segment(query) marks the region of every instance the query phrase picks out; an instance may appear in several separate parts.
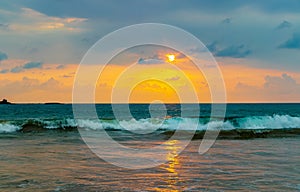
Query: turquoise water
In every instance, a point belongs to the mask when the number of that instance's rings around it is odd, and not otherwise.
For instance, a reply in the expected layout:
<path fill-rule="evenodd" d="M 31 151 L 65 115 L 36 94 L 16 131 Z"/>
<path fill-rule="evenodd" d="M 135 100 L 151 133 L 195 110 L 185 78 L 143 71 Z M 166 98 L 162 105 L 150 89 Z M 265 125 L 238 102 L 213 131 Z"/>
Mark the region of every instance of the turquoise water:
<path fill-rule="evenodd" d="M 56 105 L 30 104 L 0 105 L 0 191 L 235 191 L 300 191 L 300 152 L 299 148 L 300 104 L 228 104 L 224 123 L 216 117 L 213 122 L 209 122 L 210 105 L 200 105 L 201 111 L 189 111 L 190 116 L 181 117 L 181 105 L 166 105 L 167 112 L 164 116 L 151 118 L 148 105 L 130 105 L 131 113 L 135 120 L 129 114 L 124 113 L 120 120 L 115 119 L 110 105 L 99 104 L 96 106 L 99 119 L 83 119 L 75 120 L 72 113 L 72 106 L 68 104 Z M 161 157 L 165 163 L 152 168 L 131 170 L 116 166 L 106 162 L 93 153 L 84 142 L 77 129 L 82 129 L 94 136 L 99 132 L 106 131 L 111 138 L 123 145 L 138 150 L 161 145 L 167 153 Z M 207 153 L 200 155 L 198 151 L 203 134 L 210 123 L 221 132 L 216 142 Z M 198 124 L 194 139 L 180 154 L 179 144 L 185 140 L 170 139 L 175 130 L 179 129 L 184 133 L 189 132 L 192 124 Z M 112 150 L 104 155 L 113 157 L 117 152 Z M 154 109 L 159 112 L 164 109 L 161 105 Z M 123 159 L 133 158 L 124 154 Z M 177 126 L 180 121 L 184 126 Z M 143 158 L 148 158 L 146 154 Z"/>
<path fill-rule="evenodd" d="M 200 112 L 194 109 L 195 104 L 184 104 L 185 114 L 182 118 L 182 106 L 178 104 L 156 105 L 151 111 L 148 104 L 133 104 L 129 105 L 130 113 L 126 112 L 124 108 L 118 108 L 118 119 L 116 120 L 112 106 L 108 104 L 97 104 L 96 109 L 99 119 L 90 119 L 87 113 L 85 119 L 74 120 L 71 104 L 56 104 L 52 105 L 36 104 L 18 104 L 16 105 L 0 105 L 0 133 L 10 133 L 20 131 L 26 125 L 30 126 L 34 125 L 44 129 L 50 129 L 73 128 L 81 127 L 93 129 L 97 129 L 118 130 L 122 131 L 124 127 L 120 126 L 120 120 L 123 125 L 130 124 L 130 126 L 125 127 L 130 131 L 134 131 L 141 128 L 141 124 L 145 129 L 158 130 L 166 130 L 182 129 L 189 130 L 192 125 L 197 124 L 197 130 L 202 131 L 207 129 L 211 114 L 211 104 L 200 104 Z M 300 128 L 300 104 L 228 104 L 226 114 L 224 118 L 224 122 L 216 116 L 211 127 L 221 130 L 241 130 L 245 129 L 249 130 L 284 129 L 296 129 Z M 182 127 L 176 125 L 180 122 L 184 122 L 186 126 Z M 151 112 L 157 115 L 151 118 Z M 155 123 L 156 119 L 159 123 Z M 126 106 L 124 105 L 116 105 L 119 106 Z"/>

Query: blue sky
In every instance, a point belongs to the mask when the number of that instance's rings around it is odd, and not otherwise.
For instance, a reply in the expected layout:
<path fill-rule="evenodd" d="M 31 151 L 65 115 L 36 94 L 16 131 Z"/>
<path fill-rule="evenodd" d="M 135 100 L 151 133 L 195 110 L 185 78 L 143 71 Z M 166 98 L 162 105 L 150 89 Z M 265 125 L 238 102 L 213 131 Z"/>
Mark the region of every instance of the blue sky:
<path fill-rule="evenodd" d="M 247 58 L 260 61 L 251 63 L 257 67 L 267 67 L 290 70 L 299 70 L 298 63 L 300 59 L 300 11 L 300 2 L 295 0 L 287 1 L 253 1 L 249 2 L 243 1 L 175 1 L 170 0 L 156 1 L 115 1 L 107 1 L 91 0 L 85 1 L 75 0 L 71 1 L 57 0 L 46 0 L 40 1 L 34 0 L 24 1 L 2 0 L 0 4 L 0 21 L 1 41 L 0 50 L 12 58 L 24 58 L 32 60 L 42 60 L 46 62 L 78 63 L 85 52 L 97 39 L 114 30 L 132 24 L 147 22 L 159 22 L 178 26 L 192 33 L 206 44 L 215 46 L 214 54 L 218 57 Z M 78 32 L 58 31 L 43 32 L 39 33 L 33 29 L 22 33 L 12 27 L 14 23 L 25 23 L 34 28 L 35 22 L 39 22 L 39 18 L 27 18 L 22 15 L 28 10 L 35 11 L 51 18 L 80 18 L 86 20 L 71 24 L 75 28 L 82 31 Z M 37 53 L 51 50 L 51 46 L 58 49 L 68 49 L 64 55 L 53 52 L 46 55 Z M 58 43 L 64 43 L 59 48 Z"/>

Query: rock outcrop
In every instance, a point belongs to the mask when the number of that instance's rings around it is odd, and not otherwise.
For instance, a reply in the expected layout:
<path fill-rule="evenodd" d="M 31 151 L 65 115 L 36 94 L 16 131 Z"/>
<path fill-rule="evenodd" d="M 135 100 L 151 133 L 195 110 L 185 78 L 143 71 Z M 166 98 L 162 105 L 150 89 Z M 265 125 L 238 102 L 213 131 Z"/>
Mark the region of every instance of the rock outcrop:
<path fill-rule="evenodd" d="M 5 99 L 2 99 L 4 100 L 0 101 L 0 104 L 12 104 Z"/>

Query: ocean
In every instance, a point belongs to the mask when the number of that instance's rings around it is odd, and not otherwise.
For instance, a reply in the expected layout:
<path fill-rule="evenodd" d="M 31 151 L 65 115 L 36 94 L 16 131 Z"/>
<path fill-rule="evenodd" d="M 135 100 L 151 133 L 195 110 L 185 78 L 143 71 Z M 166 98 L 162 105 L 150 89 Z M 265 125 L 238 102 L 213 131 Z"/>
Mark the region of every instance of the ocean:
<path fill-rule="evenodd" d="M 194 104 L 183 104 L 187 110 L 186 115 L 182 117 L 182 105 L 176 104 L 159 105 L 139 104 L 129 104 L 130 113 L 118 111 L 119 116 L 116 120 L 112 104 L 95 104 L 98 119 L 74 119 L 72 104 L 55 104 L 24 104 L 0 105 L 0 191 L 300 191 L 300 104 L 228 104 L 225 117 L 211 117 L 211 104 L 200 104 L 200 111 L 195 111 Z M 159 146 L 163 147 L 166 152 L 166 156 L 161 156 L 165 162 L 156 166 L 142 169 L 130 169 L 112 164 L 105 159 L 99 157 L 91 147 L 85 143 L 84 137 L 95 137 L 104 132 L 117 142 L 123 145 L 137 150 Z M 208 128 L 212 131 L 220 130 L 217 140 L 205 154 L 199 154 L 198 149 Z M 185 137 L 173 139 L 172 135 L 177 131 L 183 135 L 188 132 L 193 131 L 193 136 L 186 147 L 181 150 L 176 147 L 185 141 Z M 114 158 L 119 151 L 111 150 L 107 155 Z M 126 104 L 115 104 L 121 108 Z M 81 129 L 89 135 L 82 135 Z M 124 161 L 131 157 L 124 155 Z M 195 125 L 196 130 L 191 130 Z M 105 147 L 110 147 L 100 142 Z M 146 155 L 142 158 L 150 158 Z"/>

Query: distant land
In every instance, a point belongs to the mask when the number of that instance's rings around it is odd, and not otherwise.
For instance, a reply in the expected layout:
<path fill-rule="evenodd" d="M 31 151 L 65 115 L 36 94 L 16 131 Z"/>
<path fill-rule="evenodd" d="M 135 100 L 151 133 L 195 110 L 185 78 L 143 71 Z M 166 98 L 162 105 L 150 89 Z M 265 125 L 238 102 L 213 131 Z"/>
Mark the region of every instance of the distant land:
<path fill-rule="evenodd" d="M 17 103 L 17 104 L 38 104 L 53 105 L 59 105 L 64 104 L 66 103 L 54 102 L 47 102 L 45 103 Z M 16 103 L 13 103 L 10 102 L 6 99 L 2 99 L 2 101 L 0 101 L 0 104 L 16 104 Z"/>
<path fill-rule="evenodd" d="M 12 103 L 7 101 L 7 99 L 3 99 L 1 102 L 0 100 L 0 104 L 12 104 Z"/>
<path fill-rule="evenodd" d="M 48 105 L 53 105 L 62 104 L 64 103 L 54 102 L 47 102 L 43 104 Z"/>

